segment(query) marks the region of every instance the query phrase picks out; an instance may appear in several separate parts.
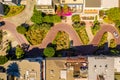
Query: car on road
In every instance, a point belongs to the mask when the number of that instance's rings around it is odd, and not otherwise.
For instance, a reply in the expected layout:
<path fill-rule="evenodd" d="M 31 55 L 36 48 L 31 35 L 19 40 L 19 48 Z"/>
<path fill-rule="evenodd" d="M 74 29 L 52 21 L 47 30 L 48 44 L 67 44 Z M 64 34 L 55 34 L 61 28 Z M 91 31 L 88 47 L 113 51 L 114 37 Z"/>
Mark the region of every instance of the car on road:
<path fill-rule="evenodd" d="M 5 26 L 5 22 L 3 21 L 0 22 L 0 26 L 1 28 L 4 24 Z"/>
<path fill-rule="evenodd" d="M 116 38 L 120 37 L 119 36 L 117 32 L 115 31 L 114 30 L 113 34 L 115 37 Z"/>

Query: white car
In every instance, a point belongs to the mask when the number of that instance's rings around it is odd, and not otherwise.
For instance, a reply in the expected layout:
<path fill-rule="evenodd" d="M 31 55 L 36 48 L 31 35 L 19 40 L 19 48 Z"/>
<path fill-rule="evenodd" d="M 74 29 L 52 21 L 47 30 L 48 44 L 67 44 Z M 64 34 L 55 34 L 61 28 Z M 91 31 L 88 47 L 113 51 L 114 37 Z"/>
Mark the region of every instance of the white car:
<path fill-rule="evenodd" d="M 115 38 L 119 38 L 119 34 L 118 36 L 117 32 L 114 31 L 113 34 L 115 37 Z"/>

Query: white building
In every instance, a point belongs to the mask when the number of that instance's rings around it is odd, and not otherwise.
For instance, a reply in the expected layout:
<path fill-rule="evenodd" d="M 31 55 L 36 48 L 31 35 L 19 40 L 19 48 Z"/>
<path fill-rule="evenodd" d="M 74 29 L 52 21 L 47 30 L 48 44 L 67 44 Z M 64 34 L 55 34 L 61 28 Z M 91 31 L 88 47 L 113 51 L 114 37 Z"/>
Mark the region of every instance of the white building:
<path fill-rule="evenodd" d="M 114 80 L 114 58 L 112 57 L 98 56 L 94 56 L 92 57 L 88 57 L 88 80 Z"/>

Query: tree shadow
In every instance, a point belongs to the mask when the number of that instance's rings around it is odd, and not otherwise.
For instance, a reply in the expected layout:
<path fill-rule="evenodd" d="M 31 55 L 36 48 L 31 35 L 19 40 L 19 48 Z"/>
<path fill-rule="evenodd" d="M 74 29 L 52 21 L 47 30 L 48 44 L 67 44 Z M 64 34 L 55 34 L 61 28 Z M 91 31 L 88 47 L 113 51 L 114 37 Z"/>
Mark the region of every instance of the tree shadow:
<path fill-rule="evenodd" d="M 56 51 L 54 56 L 52 57 L 68 57 L 83 56 L 90 56 L 97 55 L 95 56 L 103 55 L 112 56 L 116 56 L 120 55 L 120 45 L 116 45 L 118 46 L 114 48 L 109 48 L 108 45 L 108 43 L 106 43 L 101 47 L 97 46 L 90 44 L 92 45 L 84 45 L 76 46 L 72 46 L 68 49 L 66 49 L 56 50 L 56 45 L 51 43 L 50 43 L 46 46 L 49 47 L 53 47 Z M 43 53 L 43 50 L 45 49 L 41 49 L 37 47 L 35 48 L 34 48 L 28 51 L 27 56 L 28 57 L 35 57 L 33 58 L 38 57 L 43 57 L 44 58 L 45 57 Z M 113 50 L 113 52 L 110 51 Z M 117 54 L 114 53 L 118 52 L 117 53 Z"/>
<path fill-rule="evenodd" d="M 40 57 L 44 55 L 42 53 L 43 51 L 44 50 L 37 47 L 36 47 L 34 48 L 33 48 L 26 53 L 25 56 L 25 57 L 30 58 Z"/>
<path fill-rule="evenodd" d="M 14 62 L 10 64 L 7 69 L 8 80 L 14 80 L 14 77 L 18 77 L 19 79 L 20 75 L 19 68 L 17 63 L 15 62 Z"/>

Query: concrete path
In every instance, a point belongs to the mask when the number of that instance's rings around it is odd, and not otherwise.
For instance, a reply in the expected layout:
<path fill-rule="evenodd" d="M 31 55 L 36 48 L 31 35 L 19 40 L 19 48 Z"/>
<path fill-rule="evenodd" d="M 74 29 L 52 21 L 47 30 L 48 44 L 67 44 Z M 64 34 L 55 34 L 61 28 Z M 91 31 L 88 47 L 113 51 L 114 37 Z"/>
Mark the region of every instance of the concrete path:
<path fill-rule="evenodd" d="M 10 31 L 14 37 L 16 41 L 20 44 L 26 43 L 29 44 L 25 37 L 24 36 L 24 35 L 19 34 L 16 30 L 16 26 L 13 24 L 7 21 L 5 21 L 5 25 L 1 27 L 0 28 L 1 29 Z"/>
<path fill-rule="evenodd" d="M 91 28 L 92 24 L 88 22 L 84 22 L 86 23 L 86 28 L 85 28 L 89 39 L 89 43 L 91 43 L 92 39 L 93 41 L 94 35 L 92 33 Z"/>
<path fill-rule="evenodd" d="M 29 21 L 33 13 L 34 6 L 35 2 L 35 0 L 27 0 L 27 4 L 26 5 L 25 10 L 24 10 L 19 14 L 15 16 L 7 18 L 4 19 L 8 21 L 11 22 L 17 26 L 22 24 L 23 23 L 24 23 Z"/>

